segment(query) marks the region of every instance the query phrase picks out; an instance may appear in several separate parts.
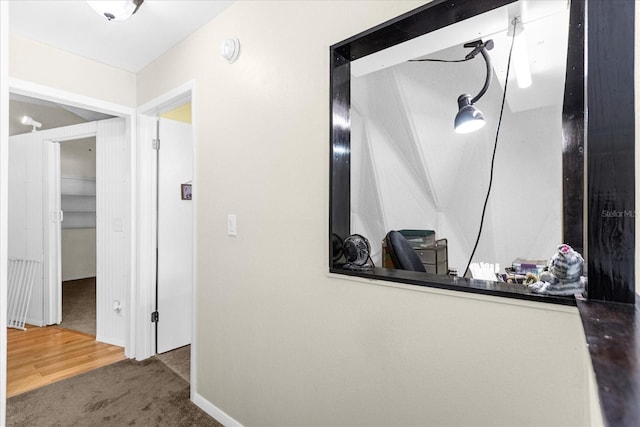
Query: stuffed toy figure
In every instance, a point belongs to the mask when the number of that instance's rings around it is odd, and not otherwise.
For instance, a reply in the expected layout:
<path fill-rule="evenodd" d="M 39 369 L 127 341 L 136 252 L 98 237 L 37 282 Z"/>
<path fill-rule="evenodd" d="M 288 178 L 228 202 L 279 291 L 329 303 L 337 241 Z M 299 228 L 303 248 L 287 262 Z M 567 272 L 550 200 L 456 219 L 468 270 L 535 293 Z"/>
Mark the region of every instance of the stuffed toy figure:
<path fill-rule="evenodd" d="M 558 246 L 558 250 L 550 259 L 547 269 L 540 273 L 539 281 L 528 285 L 533 292 L 554 295 L 572 295 L 584 292 L 584 281 L 581 277 L 584 261 L 581 255 L 568 245 L 564 244 Z"/>

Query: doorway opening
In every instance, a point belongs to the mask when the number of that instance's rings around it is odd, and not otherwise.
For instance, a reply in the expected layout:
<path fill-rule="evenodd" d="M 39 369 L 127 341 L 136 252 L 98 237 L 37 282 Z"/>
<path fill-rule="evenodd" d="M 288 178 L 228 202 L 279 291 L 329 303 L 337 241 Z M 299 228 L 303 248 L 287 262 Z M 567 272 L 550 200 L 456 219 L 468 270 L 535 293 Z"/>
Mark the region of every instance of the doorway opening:
<path fill-rule="evenodd" d="M 96 332 L 96 252 L 96 136 L 60 142 L 60 177 L 61 209 L 63 216 L 61 227 L 61 276 L 62 313 L 60 326 L 69 329 L 95 336 Z"/>
<path fill-rule="evenodd" d="M 139 128 L 138 179 L 140 196 L 138 207 L 139 240 L 138 253 L 141 292 L 139 300 L 154 321 L 143 325 L 138 331 L 141 346 L 140 353 L 148 357 L 155 354 L 191 384 L 193 390 L 195 342 L 193 281 L 194 273 L 194 204 L 197 195 L 194 168 L 194 142 L 192 112 L 195 104 L 193 98 L 193 82 L 151 101 L 139 108 L 138 123 Z"/>
<path fill-rule="evenodd" d="M 42 94 L 25 82 L 17 82 L 10 95 L 9 118 L 9 227 L 11 231 L 8 237 L 10 258 L 32 260 L 36 266 L 23 323 L 27 327 L 23 331 L 11 329 L 8 334 L 7 363 L 8 395 L 14 394 L 124 359 L 129 338 L 128 329 L 129 313 L 118 312 L 112 315 L 112 292 L 104 290 L 110 285 L 108 279 L 96 297 L 95 286 L 84 286 L 80 301 L 65 289 L 71 281 L 94 282 L 100 290 L 100 263 L 113 256 L 108 252 L 114 248 L 110 234 L 121 232 L 116 237 L 130 248 L 131 229 L 124 231 L 124 224 L 130 224 L 131 181 L 121 179 L 130 175 L 130 132 L 132 111 L 112 106 L 93 110 L 89 100 L 78 103 L 48 95 L 48 89 L 40 87 Z M 130 274 L 118 277 L 123 286 L 114 300 L 123 301 L 119 308 L 128 304 L 130 292 Z M 122 201 L 117 219 L 108 211 L 96 214 L 99 199 L 107 207 L 115 201 Z M 65 373 L 55 371 L 54 367 L 33 362 L 37 358 L 43 359 L 66 360 Z M 105 173 L 110 163 L 118 163 L 125 172 L 117 171 L 116 188 L 109 188 L 114 174 Z M 101 228 L 107 239 L 103 238 L 102 256 L 97 256 L 96 234 Z M 96 147 L 102 145 L 116 152 L 104 154 L 99 162 L 96 158 Z M 127 265 L 117 273 L 127 272 L 132 266 Z M 24 282 L 17 280 L 14 287 L 24 287 Z M 119 334 L 112 334 L 113 325 L 119 329 Z M 99 322 L 102 313 L 102 328 L 96 326 Z M 83 355 L 77 358 L 80 346 Z M 25 374 L 25 367 L 29 367 L 29 375 Z M 132 262 L 127 254 L 125 262 Z M 97 185 L 102 176 L 103 185 Z M 70 93 L 69 99 L 77 98 Z"/>

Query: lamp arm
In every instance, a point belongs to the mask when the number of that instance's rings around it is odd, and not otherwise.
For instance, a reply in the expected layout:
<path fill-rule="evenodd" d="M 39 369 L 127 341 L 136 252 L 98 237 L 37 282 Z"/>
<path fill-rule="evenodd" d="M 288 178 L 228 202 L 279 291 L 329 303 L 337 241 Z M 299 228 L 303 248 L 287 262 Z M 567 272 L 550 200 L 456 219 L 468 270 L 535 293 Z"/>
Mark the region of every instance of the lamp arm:
<path fill-rule="evenodd" d="M 479 49 L 479 50 L 483 57 L 485 61 L 486 65 L 486 76 L 484 85 L 480 91 L 470 102 L 473 104 L 477 102 L 486 92 L 491 82 L 492 75 L 491 68 L 491 60 L 486 48 L 483 44 Z"/>

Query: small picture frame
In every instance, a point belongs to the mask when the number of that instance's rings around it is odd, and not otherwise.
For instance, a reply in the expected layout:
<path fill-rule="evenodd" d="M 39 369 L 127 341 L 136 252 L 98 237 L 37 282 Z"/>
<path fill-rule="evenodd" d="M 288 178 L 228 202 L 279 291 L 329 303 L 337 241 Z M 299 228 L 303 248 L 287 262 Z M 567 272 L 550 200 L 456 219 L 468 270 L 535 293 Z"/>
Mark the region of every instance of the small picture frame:
<path fill-rule="evenodd" d="M 181 199 L 184 200 L 192 200 L 192 184 L 181 184 Z"/>

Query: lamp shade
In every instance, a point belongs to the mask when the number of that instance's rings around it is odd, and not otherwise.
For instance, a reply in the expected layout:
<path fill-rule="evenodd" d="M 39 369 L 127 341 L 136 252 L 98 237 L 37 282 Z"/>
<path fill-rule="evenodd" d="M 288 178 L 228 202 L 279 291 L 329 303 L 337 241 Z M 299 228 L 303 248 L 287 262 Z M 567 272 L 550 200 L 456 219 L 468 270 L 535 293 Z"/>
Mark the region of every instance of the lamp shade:
<path fill-rule="evenodd" d="M 484 116 L 481 111 L 474 106 L 471 102 L 471 96 L 467 94 L 462 94 L 458 99 L 459 110 L 455 118 L 454 125 L 455 132 L 461 134 L 470 133 L 482 128 L 485 124 Z"/>

